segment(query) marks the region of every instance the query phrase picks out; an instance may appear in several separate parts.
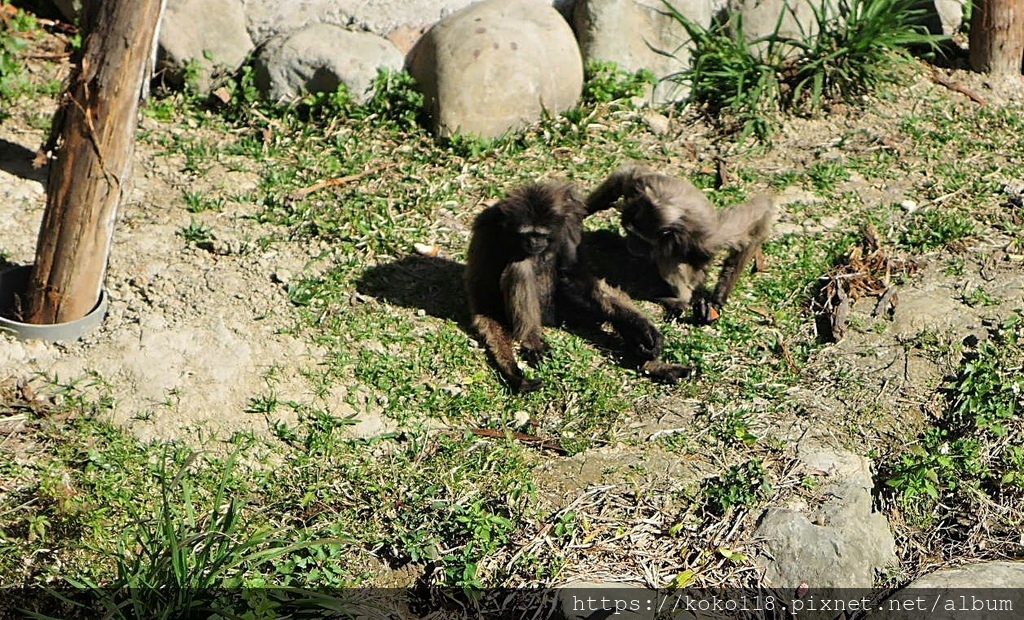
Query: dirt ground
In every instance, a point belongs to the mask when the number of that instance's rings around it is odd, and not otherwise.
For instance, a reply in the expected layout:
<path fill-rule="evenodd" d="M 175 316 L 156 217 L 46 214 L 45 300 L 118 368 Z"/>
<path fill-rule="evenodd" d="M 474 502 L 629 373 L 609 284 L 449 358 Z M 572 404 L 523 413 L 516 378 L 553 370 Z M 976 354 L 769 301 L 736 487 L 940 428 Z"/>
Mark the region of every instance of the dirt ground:
<path fill-rule="evenodd" d="M 189 225 L 190 215 L 183 205 L 182 188 L 196 186 L 197 180 L 176 172 L 180 166 L 141 142 L 137 145 L 132 196 L 122 207 L 106 282 L 110 302 L 108 315 L 102 326 L 75 343 L 21 342 L 5 336 L 0 349 L 0 379 L 102 387 L 114 400 L 110 415 L 144 441 L 210 434 L 224 438 L 237 431 L 261 431 L 268 426 L 262 416 L 241 414 L 250 399 L 272 390 L 282 399 L 313 402 L 317 399 L 301 373 L 324 354 L 285 332 L 296 325 L 283 281 L 304 270 L 321 248 L 286 243 L 264 252 L 250 243 L 259 233 L 245 212 L 220 212 L 212 252 L 189 246 L 175 232 Z M 27 163 L 43 134 L 5 124 L 0 131 L 1 238 L 10 264 L 31 264 L 45 200 L 42 176 Z M 241 191 L 256 184 L 249 174 L 211 168 L 199 183 L 215 182 Z M 342 389 L 327 397 L 332 411 L 344 412 L 348 407 Z"/>

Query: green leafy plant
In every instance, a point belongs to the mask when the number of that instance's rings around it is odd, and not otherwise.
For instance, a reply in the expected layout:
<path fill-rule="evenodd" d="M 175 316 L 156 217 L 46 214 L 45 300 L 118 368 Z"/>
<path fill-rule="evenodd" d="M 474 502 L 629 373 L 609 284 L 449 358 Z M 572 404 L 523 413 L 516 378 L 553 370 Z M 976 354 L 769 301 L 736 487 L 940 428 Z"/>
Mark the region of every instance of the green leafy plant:
<path fill-rule="evenodd" d="M 22 34 L 35 31 L 39 27 L 34 17 L 19 9 L 9 16 L 5 13 L 0 15 L 0 101 L 12 98 L 21 88 L 22 65 L 19 55 L 26 45 L 26 41 Z M 5 116 L 4 107 L 0 109 L 0 120 Z"/>
<path fill-rule="evenodd" d="M 732 29 L 726 24 L 717 22 L 706 28 L 686 17 L 669 3 L 665 2 L 666 11 L 684 28 L 693 45 L 691 66 L 664 79 L 690 86 L 690 100 L 706 107 L 709 112 L 723 121 L 728 131 L 739 132 L 741 141 L 751 136 L 767 142 L 777 129 L 781 97 L 780 68 L 783 62 L 777 39 L 747 41 L 741 18 L 737 18 Z M 751 47 L 763 42 L 768 45 L 759 53 Z"/>
<path fill-rule="evenodd" d="M 756 444 L 759 438 L 750 431 L 749 412 L 743 409 L 735 409 L 723 413 L 721 417 L 712 424 L 711 431 L 714 436 L 727 445 L 751 445 Z"/>
<path fill-rule="evenodd" d="M 189 225 L 178 230 L 177 233 L 180 236 L 189 244 L 198 246 L 204 244 L 208 244 L 213 238 L 212 231 L 208 225 L 191 217 Z"/>
<path fill-rule="evenodd" d="M 976 287 L 968 291 L 964 291 L 961 297 L 964 303 L 970 307 L 991 306 L 998 305 L 1002 301 L 1000 298 L 990 294 L 983 287 Z"/>
<path fill-rule="evenodd" d="M 806 173 L 815 189 L 820 193 L 827 193 L 835 190 L 837 184 L 850 179 L 850 172 L 841 164 L 837 162 L 829 162 L 821 161 L 815 163 L 808 167 Z"/>
<path fill-rule="evenodd" d="M 666 12 L 685 30 L 693 45 L 692 65 L 666 79 L 690 85 L 692 100 L 707 106 L 710 112 L 723 117 L 729 129 L 740 133 L 741 140 L 751 135 L 767 143 L 777 127 L 778 112 L 818 112 L 827 103 L 838 101 L 850 102 L 883 83 L 897 81 L 903 67 L 912 63 L 909 48 L 921 46 L 935 50 L 941 38 L 930 34 L 922 21 L 926 14 L 916 0 L 830 0 L 812 6 L 815 21 L 797 36 L 785 35 L 782 26 L 789 8 L 783 7 L 771 34 L 751 40 L 746 35 L 741 14 L 736 14 L 727 22 L 717 22 L 706 28 L 684 16 L 668 2 L 663 0 Z"/>
<path fill-rule="evenodd" d="M 720 514 L 735 506 L 750 506 L 768 496 L 771 490 L 766 469 L 761 460 L 750 460 L 742 464 L 732 466 L 721 475 L 713 478 L 705 482 L 702 487 L 707 507 L 713 513 Z"/>
<path fill-rule="evenodd" d="M 1018 313 L 1001 324 L 993 338 L 980 343 L 976 351 L 969 354 L 961 371 L 944 389 L 948 399 L 947 411 L 937 423 L 922 432 L 915 443 L 888 468 L 885 484 L 895 491 L 904 505 L 915 507 L 924 514 L 936 509 L 942 514 L 963 510 L 970 513 L 973 494 L 988 496 L 988 501 L 995 501 L 1024 482 L 1024 445 L 1020 440 L 1020 414 L 1024 406 L 1024 380 L 1019 373 L 1019 365 L 1024 359 L 1024 351 L 1020 346 L 1022 319 Z"/>
<path fill-rule="evenodd" d="M 425 112 L 425 99 L 414 78 L 406 71 L 398 72 L 380 69 L 373 85 L 373 93 L 365 105 L 365 114 L 379 116 L 394 124 L 397 129 L 414 130 L 422 126 Z"/>
<path fill-rule="evenodd" d="M 902 68 L 913 61 L 908 50 L 921 47 L 935 51 L 942 37 L 930 34 L 925 23 L 928 12 L 918 0 L 839 0 L 833 4 L 827 0 L 818 5 L 812 3 L 816 28 L 800 37 L 779 37 L 781 42 L 799 50 L 799 54 L 788 67 L 794 74 L 786 82 L 791 88 L 788 104 L 794 108 L 805 106 L 815 112 L 827 101 L 851 101 L 885 83 L 898 80 Z"/>
<path fill-rule="evenodd" d="M 270 529 L 251 529 L 243 519 L 243 502 L 230 488 L 235 460 L 232 454 L 223 465 L 219 482 L 203 508 L 199 504 L 189 474 L 195 455 L 172 470 L 173 456 L 165 453 L 157 473 L 160 492 L 159 504 L 153 514 L 135 513 L 133 526 L 123 533 L 109 558 L 116 571 L 111 584 L 101 585 L 89 578 L 65 578 L 66 583 L 86 595 L 70 598 L 52 589 L 50 594 L 73 607 L 83 607 L 115 619 L 205 617 L 210 614 L 231 612 L 232 597 L 225 596 L 225 590 L 245 585 L 245 571 L 311 543 L 287 545 L 275 540 Z"/>
<path fill-rule="evenodd" d="M 635 97 L 643 97 L 646 91 L 657 83 L 657 78 L 650 70 L 642 69 L 632 73 L 623 70 L 614 62 L 610 61 L 590 60 L 585 68 L 583 90 L 581 101 L 583 105 L 592 105 L 596 103 L 608 103 L 620 100 L 629 100 Z"/>
<path fill-rule="evenodd" d="M 406 131 L 415 130 L 421 126 L 423 120 L 425 99 L 418 89 L 415 81 L 409 73 L 404 71 L 397 72 L 381 68 L 374 80 L 369 98 L 361 105 L 343 83 L 333 92 L 312 94 L 303 99 L 301 106 L 308 108 L 308 115 L 315 119 L 330 119 L 340 116 L 355 120 L 365 120 L 373 118 L 382 121 L 392 129 Z"/>
<path fill-rule="evenodd" d="M 937 208 L 917 211 L 909 220 L 906 227 L 900 234 L 900 243 L 909 249 L 917 251 L 927 251 L 939 248 L 961 240 L 973 234 L 975 230 L 974 223 L 967 217 L 956 212 Z"/>

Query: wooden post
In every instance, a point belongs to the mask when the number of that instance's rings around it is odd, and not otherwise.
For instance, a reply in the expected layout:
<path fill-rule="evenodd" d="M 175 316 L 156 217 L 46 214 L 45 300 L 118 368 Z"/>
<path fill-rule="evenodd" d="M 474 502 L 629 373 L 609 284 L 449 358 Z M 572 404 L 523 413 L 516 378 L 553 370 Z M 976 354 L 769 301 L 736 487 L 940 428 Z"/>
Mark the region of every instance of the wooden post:
<path fill-rule="evenodd" d="M 990 73 L 996 76 L 1010 76 L 1019 78 L 1024 60 L 1024 0 L 974 0 L 969 37 L 969 52 L 971 68 L 979 72 Z"/>
<path fill-rule="evenodd" d="M 83 9 L 84 45 L 53 120 L 50 139 L 55 152 L 48 176 L 47 201 L 36 249 L 35 263 L 26 293 L 25 322 L 37 324 L 65 323 L 83 317 L 95 307 L 102 289 L 118 207 L 128 191 L 140 96 L 150 69 L 156 31 L 165 0 L 87 0 Z"/>

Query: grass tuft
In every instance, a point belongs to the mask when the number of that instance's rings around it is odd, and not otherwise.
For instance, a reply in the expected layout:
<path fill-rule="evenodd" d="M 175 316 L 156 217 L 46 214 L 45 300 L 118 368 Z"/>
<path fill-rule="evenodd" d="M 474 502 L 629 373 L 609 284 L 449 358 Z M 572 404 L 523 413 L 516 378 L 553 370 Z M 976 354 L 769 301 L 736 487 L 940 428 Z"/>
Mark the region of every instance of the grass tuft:
<path fill-rule="evenodd" d="M 751 136 L 767 144 L 778 129 L 780 113 L 817 113 L 826 105 L 837 102 L 853 103 L 883 84 L 896 82 L 915 61 L 908 50 L 921 47 L 934 51 L 942 37 L 931 35 L 922 21 L 927 13 L 917 0 L 825 0 L 812 7 L 815 21 L 797 36 L 784 34 L 783 27 L 789 8 L 785 6 L 777 19 L 773 33 L 751 40 L 744 30 L 742 14 L 736 12 L 727 23 L 717 22 L 706 28 L 686 17 L 667 1 L 663 0 L 665 10 L 686 32 L 692 41 L 694 49 L 690 66 L 666 78 L 689 87 L 692 102 L 705 106 L 711 114 L 719 117 L 727 131 L 738 133 L 740 143 Z"/>

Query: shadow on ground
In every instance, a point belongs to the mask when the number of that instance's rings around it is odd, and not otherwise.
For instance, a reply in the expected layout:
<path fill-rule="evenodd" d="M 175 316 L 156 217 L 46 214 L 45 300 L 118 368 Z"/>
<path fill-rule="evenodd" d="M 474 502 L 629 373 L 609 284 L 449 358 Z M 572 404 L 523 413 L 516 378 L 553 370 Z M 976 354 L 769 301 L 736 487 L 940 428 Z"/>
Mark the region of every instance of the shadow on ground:
<path fill-rule="evenodd" d="M 22 145 L 0 138 L 0 169 L 18 177 L 39 182 L 45 184 L 47 179 L 47 168 L 34 168 L 33 163 L 36 153 Z"/>
<path fill-rule="evenodd" d="M 472 338 L 479 339 L 471 325 L 466 295 L 463 286 L 464 265 L 446 258 L 409 255 L 393 262 L 368 268 L 356 283 L 359 294 L 371 296 L 383 303 L 425 312 L 429 316 L 455 323 Z M 584 243 L 587 264 L 594 274 L 621 288 L 634 298 L 655 299 L 669 292 L 650 263 L 633 257 L 626 251 L 624 239 L 610 231 L 586 232 Z M 642 362 L 629 352 L 630 348 L 618 334 L 611 333 L 598 325 L 563 316 L 563 322 L 555 329 L 563 329 L 590 342 L 623 367 L 634 369 Z"/>
<path fill-rule="evenodd" d="M 464 264 L 445 258 L 410 255 L 393 262 L 372 267 L 365 271 L 357 284 L 357 292 L 372 296 L 383 302 L 402 307 L 423 311 L 430 316 L 458 323 L 461 327 L 469 332 L 469 316 L 463 286 Z"/>
<path fill-rule="evenodd" d="M 585 232 L 581 246 L 585 262 L 592 273 L 600 278 L 604 278 L 608 284 L 619 288 L 636 300 L 656 301 L 658 298 L 672 296 L 672 291 L 660 277 L 653 263 L 649 260 L 633 256 L 627 249 L 625 238 L 610 229 Z"/>
<path fill-rule="evenodd" d="M 469 317 L 463 284 L 464 264 L 446 258 L 409 255 L 395 261 L 367 269 L 357 283 L 357 291 L 361 294 L 372 296 L 383 302 L 402 307 L 423 311 L 436 318 L 455 321 L 465 329 L 469 329 Z M 612 230 L 586 231 L 581 247 L 586 264 L 594 275 L 621 289 L 635 299 L 652 301 L 671 294 L 671 290 L 660 278 L 651 261 L 634 257 L 626 250 L 625 239 Z"/>

